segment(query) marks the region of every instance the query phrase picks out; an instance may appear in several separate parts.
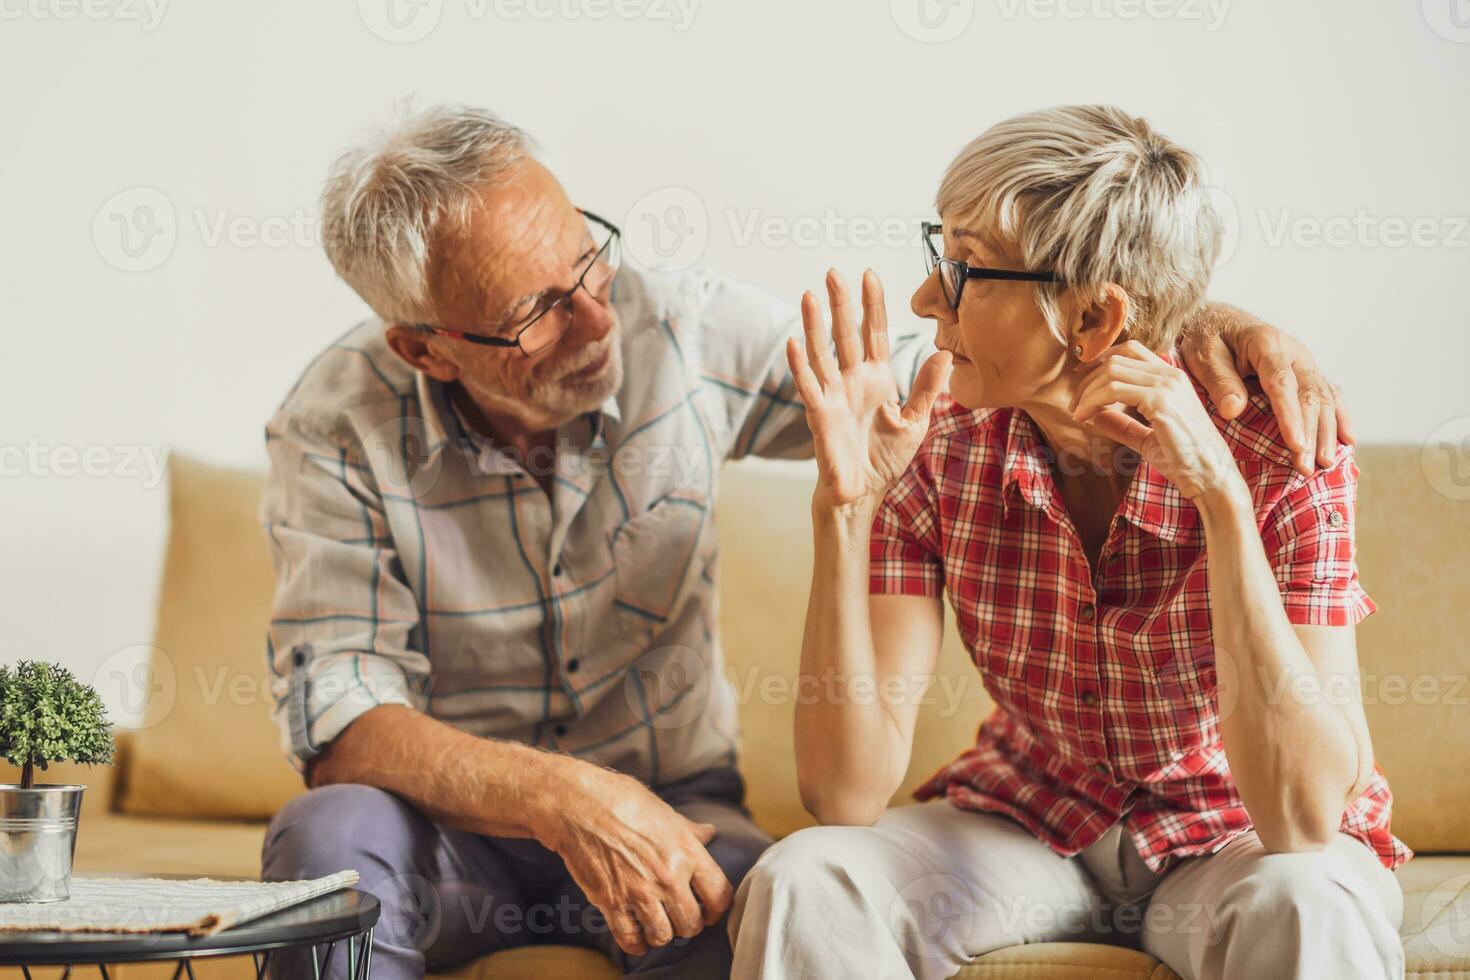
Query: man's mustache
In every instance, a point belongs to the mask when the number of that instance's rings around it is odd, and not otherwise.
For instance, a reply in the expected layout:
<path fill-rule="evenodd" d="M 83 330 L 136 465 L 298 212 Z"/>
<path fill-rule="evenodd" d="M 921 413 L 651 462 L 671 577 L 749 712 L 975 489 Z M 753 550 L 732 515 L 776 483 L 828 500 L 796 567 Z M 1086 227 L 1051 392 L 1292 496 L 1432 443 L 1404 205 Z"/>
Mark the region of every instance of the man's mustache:
<path fill-rule="evenodd" d="M 600 347 L 589 352 L 587 356 L 578 359 L 576 364 L 563 370 L 557 377 L 562 378 L 567 378 L 601 361 L 611 352 L 612 340 Z"/>

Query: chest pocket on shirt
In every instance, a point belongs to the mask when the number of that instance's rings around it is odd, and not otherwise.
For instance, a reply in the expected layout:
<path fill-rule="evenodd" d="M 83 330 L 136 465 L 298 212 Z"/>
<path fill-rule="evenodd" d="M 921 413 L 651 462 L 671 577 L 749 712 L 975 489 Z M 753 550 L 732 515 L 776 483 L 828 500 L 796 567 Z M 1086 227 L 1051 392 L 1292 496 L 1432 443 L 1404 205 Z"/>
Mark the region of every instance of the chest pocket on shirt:
<path fill-rule="evenodd" d="M 610 545 L 615 568 L 614 613 L 621 634 L 631 639 L 646 640 L 673 615 L 703 569 L 700 558 L 708 512 L 708 501 L 691 497 L 668 495 L 657 500 L 646 512 L 631 517 L 611 532 Z"/>
<path fill-rule="evenodd" d="M 1040 672 L 1042 668 L 1034 659 L 1042 655 L 1023 645 L 1001 644 L 981 639 L 975 644 L 974 661 L 981 672 L 984 686 L 998 706 L 1008 711 L 1012 718 L 1024 725 L 1031 726 L 1029 715 L 1031 701 L 1028 692 L 1028 664 L 1032 671 Z"/>
<path fill-rule="evenodd" d="M 1213 645 L 1181 631 L 1169 636 L 1149 635 L 1149 643 L 1139 643 L 1135 654 L 1142 667 L 1142 681 L 1129 709 L 1139 717 L 1147 720 L 1152 734 L 1150 755 L 1139 748 L 1139 765 L 1144 768 L 1176 762 L 1185 753 L 1192 752 L 1218 738 L 1218 707 L 1216 702 L 1217 656 Z M 1234 707 L 1226 703 L 1225 711 Z"/>

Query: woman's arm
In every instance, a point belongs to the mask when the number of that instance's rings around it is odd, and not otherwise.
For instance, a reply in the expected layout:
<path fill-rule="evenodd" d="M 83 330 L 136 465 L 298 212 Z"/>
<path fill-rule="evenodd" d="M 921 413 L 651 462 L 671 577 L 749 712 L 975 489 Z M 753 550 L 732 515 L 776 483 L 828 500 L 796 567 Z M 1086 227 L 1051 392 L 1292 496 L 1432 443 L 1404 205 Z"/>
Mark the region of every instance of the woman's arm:
<path fill-rule="evenodd" d="M 1237 475 L 1238 484 L 1197 498 L 1206 536 L 1222 740 L 1233 779 L 1263 844 L 1271 851 L 1298 851 L 1324 848 L 1337 833 L 1346 804 L 1362 792 L 1373 773 L 1373 751 L 1359 695 L 1354 627 L 1296 626 L 1289 622 L 1256 522 L 1249 491 Z"/>
<path fill-rule="evenodd" d="M 799 690 L 810 693 L 798 700 L 795 725 L 798 777 L 804 806 L 822 823 L 869 824 L 878 818 L 907 769 L 919 697 L 937 661 L 942 625 L 942 604 L 938 596 L 869 596 L 871 527 L 888 489 L 902 476 L 923 438 L 934 401 L 948 377 L 949 356 L 937 353 L 921 368 L 908 404 L 900 408 L 888 358 L 887 326 L 881 287 L 872 272 L 864 274 L 861 338 L 843 281 L 832 271 L 826 281 L 832 313 L 831 345 L 827 344 L 820 308 L 810 292 L 801 299 L 807 349 L 790 342 L 787 356 L 813 435 L 819 478 L 812 505 L 815 551 L 813 578 L 802 648 Z"/>
<path fill-rule="evenodd" d="M 1256 522 L 1252 497 L 1230 451 L 1198 397 L 1189 376 L 1136 342 L 1127 342 L 1098 360 L 1078 388 L 1073 418 L 1094 424 L 1102 434 L 1136 449 L 1198 507 L 1205 532 L 1222 741 L 1233 779 L 1264 846 L 1273 851 L 1320 850 L 1336 835 L 1345 807 L 1372 775 L 1373 757 L 1356 682 L 1355 648 L 1352 627 L 1296 627 L 1290 622 Z M 1345 677 L 1352 681 L 1348 698 L 1325 697 L 1324 692 Z M 1139 410 L 1147 425 L 1118 410 L 1119 405 Z"/>
<path fill-rule="evenodd" d="M 907 771 L 920 696 L 932 677 L 942 639 L 943 601 L 935 596 L 869 595 L 869 537 L 877 506 L 866 504 L 844 509 L 813 504 L 815 562 L 801 655 L 800 682 L 815 695 L 798 700 L 795 722 L 797 773 L 803 806 L 822 824 L 871 824 L 881 815 Z"/>

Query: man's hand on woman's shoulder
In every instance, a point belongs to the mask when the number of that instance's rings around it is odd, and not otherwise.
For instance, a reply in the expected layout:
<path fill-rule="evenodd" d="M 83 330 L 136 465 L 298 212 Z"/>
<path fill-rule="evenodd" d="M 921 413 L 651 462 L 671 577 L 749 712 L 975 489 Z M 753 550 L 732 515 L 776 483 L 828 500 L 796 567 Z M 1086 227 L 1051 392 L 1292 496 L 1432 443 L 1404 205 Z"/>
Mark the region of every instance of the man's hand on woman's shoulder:
<path fill-rule="evenodd" d="M 1338 388 L 1326 379 L 1311 352 L 1300 340 L 1228 304 L 1209 304 L 1194 317 L 1178 347 L 1191 374 L 1205 386 L 1215 407 L 1225 419 L 1235 419 L 1248 403 L 1244 377 L 1256 376 L 1270 400 L 1284 439 L 1296 455 L 1296 467 L 1305 475 L 1310 475 L 1316 466 L 1331 467 L 1338 442 L 1354 444 L 1352 426 Z"/>

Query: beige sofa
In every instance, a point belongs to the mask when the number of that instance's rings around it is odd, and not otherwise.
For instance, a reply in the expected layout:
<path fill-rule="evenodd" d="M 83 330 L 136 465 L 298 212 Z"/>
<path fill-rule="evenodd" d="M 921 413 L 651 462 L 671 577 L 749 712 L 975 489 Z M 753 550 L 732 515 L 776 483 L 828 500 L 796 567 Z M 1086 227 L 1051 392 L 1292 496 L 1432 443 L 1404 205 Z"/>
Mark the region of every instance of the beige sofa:
<path fill-rule="evenodd" d="M 255 514 L 261 475 L 216 469 L 175 456 L 171 477 L 171 528 L 144 726 L 126 734 L 117 766 L 78 773 L 67 767 L 52 769 L 51 781 L 74 779 L 90 784 L 77 850 L 77 870 L 256 875 L 265 820 L 302 785 L 279 755 L 263 688 L 263 635 L 274 582 Z M 1451 457 L 1413 447 L 1377 446 L 1361 450 L 1360 561 L 1363 581 L 1383 608 L 1360 628 L 1363 685 L 1378 757 L 1396 792 L 1394 831 L 1420 853 L 1398 873 L 1407 897 L 1403 927 L 1410 977 L 1470 977 L 1470 657 L 1470 501 Z M 726 468 L 720 502 L 722 623 L 731 679 L 742 705 L 743 759 L 751 808 L 761 824 L 779 837 L 811 822 L 798 801 L 792 749 L 792 685 L 808 582 L 810 470 L 795 464 L 744 463 Z M 966 978 L 1174 977 L 1174 973 L 1144 953 L 1104 946 L 1072 943 L 1025 946 L 981 956 L 959 975 Z M 941 663 L 949 684 L 934 686 L 934 704 L 924 709 L 908 783 L 896 798 L 968 744 L 988 704 L 951 630 Z M 490 956 L 446 976 L 473 978 L 607 977 L 615 975 L 606 959 L 584 950 L 544 946 Z M 115 656 L 92 678 L 101 687 L 142 666 Z M 239 959 L 202 963 L 200 977 L 250 976 Z M 113 971 L 120 977 L 169 976 L 153 965 Z"/>

